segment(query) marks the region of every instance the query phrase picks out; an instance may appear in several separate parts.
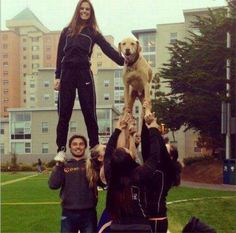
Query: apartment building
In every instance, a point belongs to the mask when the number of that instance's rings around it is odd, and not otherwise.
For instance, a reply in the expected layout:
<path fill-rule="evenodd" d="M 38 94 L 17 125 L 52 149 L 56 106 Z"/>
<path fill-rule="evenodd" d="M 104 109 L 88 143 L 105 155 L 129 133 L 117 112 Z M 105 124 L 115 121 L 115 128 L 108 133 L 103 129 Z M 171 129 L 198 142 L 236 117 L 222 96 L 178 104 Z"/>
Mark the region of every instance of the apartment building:
<path fill-rule="evenodd" d="M 56 107 L 46 107 L 42 108 L 19 108 L 9 109 L 9 119 L 10 125 L 9 130 L 5 129 L 4 124 L 1 124 L 1 137 L 4 133 L 4 139 L 8 139 L 8 143 L 1 142 L 0 146 L 1 152 L 1 162 L 4 163 L 9 162 L 11 157 L 9 153 L 17 153 L 18 162 L 21 162 L 31 164 L 39 158 L 44 162 L 49 161 L 54 158 L 57 150 L 56 143 L 57 110 Z M 112 105 L 97 105 L 97 111 L 100 143 L 106 143 L 114 129 L 116 120 L 118 119 L 119 113 Z M 74 108 L 69 127 L 68 138 L 74 134 L 81 134 L 87 137 L 86 128 L 81 110 L 80 108 Z M 68 147 L 66 151 L 70 151 Z"/>
<path fill-rule="evenodd" d="M 19 56 L 19 39 L 17 33 L 14 31 L 0 31 L 0 47 L 1 53 L 0 64 L 0 84 L 1 102 L 0 100 L 1 117 L 7 117 L 8 115 L 7 109 L 9 106 L 14 107 L 20 107 L 20 90 L 21 92 L 20 83 L 20 64 L 18 60 Z"/>
<path fill-rule="evenodd" d="M 9 119 L 7 118 L 0 118 L 0 140 L 1 138 L 0 143 L 0 155 L 4 155 L 9 153 Z"/>

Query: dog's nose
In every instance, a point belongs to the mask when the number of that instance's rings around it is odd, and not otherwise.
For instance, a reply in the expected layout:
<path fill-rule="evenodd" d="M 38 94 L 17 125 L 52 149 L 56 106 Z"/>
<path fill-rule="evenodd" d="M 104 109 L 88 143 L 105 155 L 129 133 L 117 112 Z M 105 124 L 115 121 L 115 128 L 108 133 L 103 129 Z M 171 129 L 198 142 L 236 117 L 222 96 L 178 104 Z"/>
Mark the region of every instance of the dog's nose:
<path fill-rule="evenodd" d="M 126 49 L 125 50 L 126 54 L 130 54 L 130 49 L 128 48 Z"/>

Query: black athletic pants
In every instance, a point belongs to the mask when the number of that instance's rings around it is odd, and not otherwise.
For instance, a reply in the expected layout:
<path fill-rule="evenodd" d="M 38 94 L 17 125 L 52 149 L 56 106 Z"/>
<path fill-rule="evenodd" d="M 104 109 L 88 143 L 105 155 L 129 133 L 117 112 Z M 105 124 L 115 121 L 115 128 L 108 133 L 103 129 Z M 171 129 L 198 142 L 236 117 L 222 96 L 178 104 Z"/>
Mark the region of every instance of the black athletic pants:
<path fill-rule="evenodd" d="M 90 148 L 94 146 L 99 143 L 98 136 L 98 128 L 96 112 L 96 96 L 93 77 L 92 73 L 90 69 L 81 69 L 73 67 L 68 67 L 63 70 L 61 75 L 60 88 L 58 100 L 58 109 L 59 119 L 57 127 L 57 137 L 56 142 L 58 147 L 58 151 L 62 150 L 63 147 L 66 148 L 67 139 L 69 123 L 71 117 L 75 99 L 76 93 L 76 88 L 78 91 L 78 95 L 82 112 L 84 117 L 85 122 L 87 129 L 87 133 L 89 138 L 89 142 Z"/>

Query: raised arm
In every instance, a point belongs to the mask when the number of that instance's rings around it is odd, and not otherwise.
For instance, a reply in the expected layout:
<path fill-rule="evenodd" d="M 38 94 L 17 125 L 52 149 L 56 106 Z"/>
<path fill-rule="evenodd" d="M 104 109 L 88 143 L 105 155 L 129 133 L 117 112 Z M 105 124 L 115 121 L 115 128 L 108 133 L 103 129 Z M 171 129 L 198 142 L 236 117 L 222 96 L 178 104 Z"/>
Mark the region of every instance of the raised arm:
<path fill-rule="evenodd" d="M 57 161 L 57 165 L 54 167 L 52 172 L 49 178 L 48 185 L 49 183 L 49 188 L 53 189 L 57 189 L 61 188 L 64 182 L 64 164 L 62 163 L 58 163 Z"/>
<path fill-rule="evenodd" d="M 159 138 L 161 135 L 158 129 L 158 125 L 156 122 L 156 118 L 153 117 L 153 120 L 148 122 L 149 124 L 146 123 L 147 126 L 149 131 L 149 136 L 150 150 L 146 160 L 139 170 L 140 178 L 144 180 L 150 176 L 160 165 L 161 149 L 160 141 Z"/>
<path fill-rule="evenodd" d="M 123 128 L 127 127 L 127 120 L 129 119 L 129 115 L 123 115 L 125 116 L 120 116 L 119 121 L 118 119 L 117 124 L 115 130 L 111 136 L 106 147 L 106 149 L 104 157 L 104 170 L 105 176 L 107 183 L 109 182 L 110 178 L 110 162 L 112 154 L 114 150 L 117 146 L 117 144 L 118 138 Z"/>
<path fill-rule="evenodd" d="M 104 157 L 104 170 L 106 182 L 109 183 L 110 177 L 110 163 L 111 157 L 113 152 L 116 147 L 117 142 L 119 135 L 121 131 L 120 129 L 116 128 L 112 135 L 111 136 L 106 147 L 106 149 Z"/>
<path fill-rule="evenodd" d="M 146 161 L 149 156 L 150 150 L 150 143 L 149 134 L 149 130 L 144 120 L 143 119 L 141 134 L 141 149 L 143 162 L 147 162 Z"/>

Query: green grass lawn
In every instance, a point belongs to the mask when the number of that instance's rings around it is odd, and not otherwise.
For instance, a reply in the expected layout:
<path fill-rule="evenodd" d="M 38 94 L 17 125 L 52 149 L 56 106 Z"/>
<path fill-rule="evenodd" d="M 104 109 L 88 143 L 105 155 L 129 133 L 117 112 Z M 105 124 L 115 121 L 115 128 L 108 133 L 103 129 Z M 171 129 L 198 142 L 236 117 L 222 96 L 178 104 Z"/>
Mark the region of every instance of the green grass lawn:
<path fill-rule="evenodd" d="M 5 185 L 1 187 L 1 233 L 8 232 L 14 233 L 21 232 L 27 233 L 40 232 L 59 232 L 61 209 L 59 204 L 60 200 L 58 196 L 59 192 L 60 191 L 50 190 L 47 185 L 48 177 L 47 175 L 39 175 L 25 180 L 10 184 Z M 172 189 L 168 197 L 168 202 L 194 198 L 203 198 L 212 197 L 207 199 L 168 204 L 169 228 L 172 233 L 180 233 L 182 228 L 188 221 L 191 216 L 196 216 L 216 229 L 218 233 L 232 233 L 236 232 L 236 223 L 235 225 L 236 213 L 235 209 L 236 203 L 236 192 L 230 192 L 180 187 Z M 106 192 L 99 192 L 99 202 L 97 208 L 99 217 L 105 205 L 105 198 Z M 3 173 L 1 175 L 2 181 L 12 180 L 26 176 L 27 174 L 9 174 Z M 225 197 L 225 196 L 229 198 L 216 198 L 219 197 Z"/>

